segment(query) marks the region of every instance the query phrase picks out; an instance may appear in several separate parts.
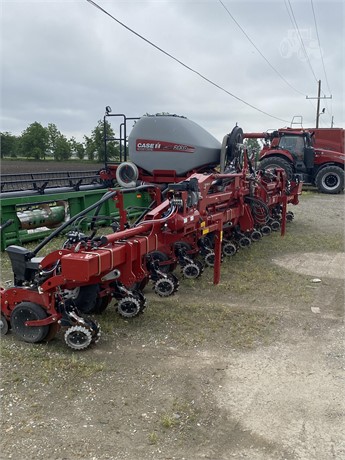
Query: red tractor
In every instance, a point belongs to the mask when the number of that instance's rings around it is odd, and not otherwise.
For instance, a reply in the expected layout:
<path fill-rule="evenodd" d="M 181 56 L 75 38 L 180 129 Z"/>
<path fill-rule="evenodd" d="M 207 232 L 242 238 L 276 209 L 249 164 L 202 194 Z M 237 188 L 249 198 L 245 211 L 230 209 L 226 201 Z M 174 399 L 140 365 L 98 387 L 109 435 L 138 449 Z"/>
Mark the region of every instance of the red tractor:
<path fill-rule="evenodd" d="M 265 143 L 259 155 L 260 168 L 266 169 L 283 168 L 286 172 L 289 179 L 295 174 L 302 175 L 303 182 L 315 185 L 321 193 L 336 194 L 344 191 L 344 166 L 345 162 L 344 143 L 344 129 L 340 128 L 320 129 L 305 129 L 283 128 L 270 133 L 266 132 L 260 133 L 245 133 L 243 137 L 249 139 L 251 138 L 264 139 Z"/>

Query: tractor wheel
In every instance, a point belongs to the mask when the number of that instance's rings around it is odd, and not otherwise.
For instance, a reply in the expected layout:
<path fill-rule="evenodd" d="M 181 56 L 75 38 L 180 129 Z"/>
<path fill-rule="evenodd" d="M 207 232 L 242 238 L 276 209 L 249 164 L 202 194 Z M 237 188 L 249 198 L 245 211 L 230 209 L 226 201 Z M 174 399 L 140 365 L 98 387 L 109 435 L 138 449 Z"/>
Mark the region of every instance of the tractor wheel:
<path fill-rule="evenodd" d="M 2 336 L 7 334 L 9 329 L 9 325 L 7 320 L 5 316 L 1 312 L 0 327 L 0 335 Z"/>
<path fill-rule="evenodd" d="M 318 189 L 321 193 L 333 194 L 337 194 L 344 190 L 344 170 L 337 166 L 331 165 L 321 169 L 316 176 L 315 181 L 316 185 Z"/>
<path fill-rule="evenodd" d="M 279 157 L 275 157 L 273 156 L 263 159 L 259 164 L 259 168 L 261 169 L 272 170 L 277 168 L 281 168 L 285 170 L 287 178 L 287 179 L 291 180 L 293 175 L 293 169 L 291 163 L 284 159 Z"/>
<path fill-rule="evenodd" d="M 34 343 L 42 341 L 48 334 L 49 330 L 49 325 L 43 326 L 26 326 L 25 323 L 26 321 L 39 320 L 46 318 L 47 314 L 43 307 L 39 305 L 29 302 L 20 302 L 14 309 L 11 315 L 11 326 L 13 331 L 20 339 L 30 343 Z"/>

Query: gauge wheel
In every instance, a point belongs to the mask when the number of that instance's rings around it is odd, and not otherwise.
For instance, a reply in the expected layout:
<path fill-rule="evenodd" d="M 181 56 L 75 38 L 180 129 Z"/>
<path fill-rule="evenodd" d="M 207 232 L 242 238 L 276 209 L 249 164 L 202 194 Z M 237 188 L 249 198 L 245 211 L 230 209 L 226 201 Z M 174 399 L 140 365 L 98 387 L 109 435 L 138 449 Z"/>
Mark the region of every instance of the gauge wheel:
<path fill-rule="evenodd" d="M 161 264 L 162 262 L 166 262 L 169 260 L 169 256 L 166 254 L 160 251 L 153 251 L 148 254 L 148 255 L 153 262 L 158 262 L 159 268 L 160 271 L 164 273 L 168 273 L 173 270 L 171 269 L 173 268 L 172 264 L 162 265 Z"/>
<path fill-rule="evenodd" d="M 13 331 L 17 337 L 26 342 L 33 343 L 39 342 L 43 340 L 47 335 L 49 331 L 49 325 L 41 326 L 25 326 L 26 321 L 31 321 L 44 319 L 48 316 L 45 309 L 39 305 L 29 302 L 20 302 L 14 309 L 11 315 L 11 326 Z"/>
<path fill-rule="evenodd" d="M 102 300 L 98 296 L 100 289 L 98 283 L 93 285 L 89 285 L 80 287 L 79 293 L 74 302 L 75 305 L 81 313 L 87 314 L 98 313 L 96 310 L 98 309 L 101 313 L 105 309 L 107 305 L 106 304 L 102 311 Z"/>
<path fill-rule="evenodd" d="M 92 311 L 93 314 L 99 315 L 103 313 L 111 302 L 113 298 L 111 295 L 105 295 L 107 296 L 99 297 L 97 299 L 95 305 Z"/>

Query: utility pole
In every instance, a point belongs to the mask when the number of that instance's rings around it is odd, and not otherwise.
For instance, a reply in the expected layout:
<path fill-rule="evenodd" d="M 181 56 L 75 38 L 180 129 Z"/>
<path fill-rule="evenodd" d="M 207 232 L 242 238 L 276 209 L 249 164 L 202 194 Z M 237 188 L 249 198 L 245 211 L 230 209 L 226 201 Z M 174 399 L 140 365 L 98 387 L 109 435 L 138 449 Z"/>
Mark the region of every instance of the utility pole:
<path fill-rule="evenodd" d="M 319 80 L 318 83 L 318 96 L 316 97 L 312 97 L 306 96 L 306 99 L 317 99 L 317 103 L 316 122 L 316 128 L 320 127 L 319 126 L 320 107 L 320 99 L 332 99 L 332 95 L 328 96 L 325 96 L 325 95 L 321 97 L 321 80 Z M 321 113 L 324 113 L 324 109 L 323 112 Z"/>

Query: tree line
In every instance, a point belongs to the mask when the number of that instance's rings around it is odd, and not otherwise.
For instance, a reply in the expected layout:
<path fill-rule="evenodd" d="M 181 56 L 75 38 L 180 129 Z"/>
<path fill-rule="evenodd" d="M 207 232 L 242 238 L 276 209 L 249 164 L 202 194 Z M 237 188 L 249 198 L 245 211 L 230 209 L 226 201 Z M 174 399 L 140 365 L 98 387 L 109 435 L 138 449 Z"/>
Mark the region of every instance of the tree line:
<path fill-rule="evenodd" d="M 99 120 L 96 126 L 91 132 L 90 136 L 84 135 L 84 142 L 78 142 L 73 136 L 69 139 L 63 134 L 58 129 L 54 123 L 50 123 L 45 128 L 41 123 L 37 122 L 32 123 L 24 130 L 20 136 L 16 136 L 8 132 L 0 132 L 1 140 L 1 158 L 24 158 L 38 160 L 45 160 L 48 158 L 52 158 L 57 161 L 63 161 L 75 158 L 82 160 L 86 159 L 91 161 L 104 162 L 105 153 L 104 140 L 104 124 L 103 120 Z M 115 141 L 107 141 L 107 152 L 108 158 L 114 161 L 119 160 L 119 144 Z M 106 126 L 107 137 L 115 137 L 115 134 L 109 123 L 105 120 Z"/>

